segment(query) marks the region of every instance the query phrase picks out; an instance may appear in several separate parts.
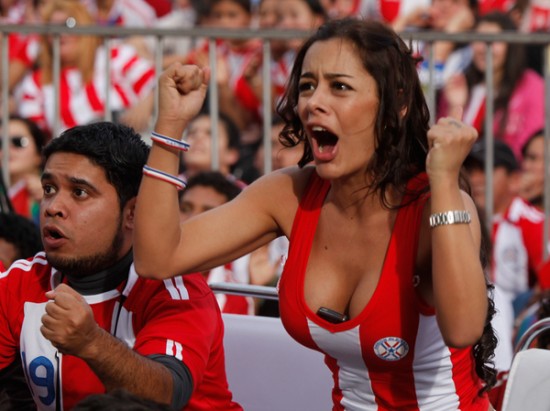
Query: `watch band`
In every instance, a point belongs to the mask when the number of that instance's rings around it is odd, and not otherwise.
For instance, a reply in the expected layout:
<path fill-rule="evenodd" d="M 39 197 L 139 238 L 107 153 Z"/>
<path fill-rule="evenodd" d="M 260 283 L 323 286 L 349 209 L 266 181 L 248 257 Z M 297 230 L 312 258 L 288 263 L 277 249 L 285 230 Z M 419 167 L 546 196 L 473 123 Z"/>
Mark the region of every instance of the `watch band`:
<path fill-rule="evenodd" d="M 431 214 L 429 220 L 431 229 L 432 228 L 443 225 L 462 224 L 467 224 L 471 222 L 471 215 L 469 211 L 461 210 L 453 210 L 444 212 Z"/>

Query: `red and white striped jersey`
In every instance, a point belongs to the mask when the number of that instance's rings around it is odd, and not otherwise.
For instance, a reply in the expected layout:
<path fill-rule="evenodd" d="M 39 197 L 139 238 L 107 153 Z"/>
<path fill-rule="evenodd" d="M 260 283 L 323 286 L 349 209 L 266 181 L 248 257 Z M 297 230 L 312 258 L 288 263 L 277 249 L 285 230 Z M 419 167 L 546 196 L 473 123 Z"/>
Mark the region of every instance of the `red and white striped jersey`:
<path fill-rule="evenodd" d="M 240 284 L 250 284 L 249 268 L 250 254 L 246 255 L 230 263 L 215 268 L 209 271 L 206 280 L 208 284 L 218 283 L 222 282 Z M 255 315 L 255 306 L 253 298 L 239 295 L 235 295 L 220 293 L 216 293 L 216 299 L 222 313 L 248 315 Z"/>
<path fill-rule="evenodd" d="M 105 50 L 101 47 L 97 50 L 95 62 L 93 80 L 86 85 L 80 72 L 77 68 L 65 68 L 61 70 L 60 87 L 60 126 L 61 130 L 103 119 L 105 107 L 107 81 L 110 81 L 109 107 L 111 111 L 118 111 L 131 107 L 150 93 L 155 85 L 155 72 L 152 63 L 138 56 L 134 48 L 124 44 L 117 44 L 111 48 L 110 57 L 110 77 L 106 76 L 107 63 Z M 41 70 L 36 70 L 25 78 L 15 92 L 16 104 L 19 115 L 32 119 L 45 129 L 51 130 L 54 123 L 55 91 L 53 84 L 43 85 L 41 81 Z"/>
<path fill-rule="evenodd" d="M 291 234 L 289 254 L 279 286 L 281 320 L 290 335 L 305 346 L 323 352 L 334 379 L 333 398 L 333 411 L 384 410 L 427 410 L 440 411 L 451 410 L 486 411 L 489 405 L 487 397 L 477 395 L 482 383 L 475 373 L 475 365 L 471 348 L 461 349 L 449 348 L 444 342 L 436 321 L 434 309 L 426 304 L 415 291 L 414 268 L 424 200 L 417 200 L 399 209 L 377 288 L 367 305 L 357 317 L 339 324 L 330 323 L 317 315 L 307 306 L 304 296 L 304 278 L 320 212 L 330 184 L 314 172 L 297 211 Z M 425 177 L 412 179 L 415 184 L 427 184 Z"/>
<path fill-rule="evenodd" d="M 93 0 L 83 0 L 90 13 L 96 20 L 98 24 L 110 26 L 141 27 L 152 27 L 157 16 L 153 7 L 144 0 L 114 0 L 108 16 L 107 18 L 103 20 L 98 17 L 97 1 Z"/>
<path fill-rule="evenodd" d="M 493 223 L 492 238 L 493 248 L 492 279 L 494 283 L 498 285 L 511 301 L 520 294 L 529 290 L 537 281 L 537 274 L 543 260 L 543 245 L 544 213 L 531 205 L 521 198 L 517 196 L 502 215 L 495 216 Z"/>
<path fill-rule="evenodd" d="M 191 372 L 194 384 L 193 394 L 185 410 L 241 410 L 240 406 L 232 401 L 226 378 L 223 345 L 223 322 L 215 299 L 201 274 L 193 274 L 162 281 L 148 280 L 138 277 L 132 265 L 124 288 L 84 297 L 93 310 L 95 319 L 100 326 L 123 341 L 134 350 L 144 356 L 156 354 L 171 355 L 184 362 Z M 73 356 L 60 354 L 40 332 L 41 320 L 48 300 L 44 294 L 55 287 L 60 280 L 61 275 L 46 262 L 45 254 L 41 252 L 31 259 L 15 261 L 7 272 L 0 274 L 0 370 L 15 361 L 19 350 L 28 383 L 39 411 L 70 409 L 79 401 L 90 394 L 105 392 L 103 384 L 83 360 Z"/>

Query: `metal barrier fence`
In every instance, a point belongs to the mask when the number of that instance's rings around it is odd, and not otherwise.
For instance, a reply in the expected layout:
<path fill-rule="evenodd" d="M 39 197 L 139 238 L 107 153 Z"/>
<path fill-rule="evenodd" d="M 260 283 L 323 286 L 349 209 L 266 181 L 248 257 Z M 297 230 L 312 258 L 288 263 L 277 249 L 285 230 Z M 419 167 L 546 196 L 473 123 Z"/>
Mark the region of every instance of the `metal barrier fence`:
<path fill-rule="evenodd" d="M 3 85 L 8 84 L 9 46 L 7 37 L 8 33 L 37 34 L 47 34 L 52 36 L 53 48 L 53 85 L 58 97 L 60 70 L 59 52 L 60 46 L 60 36 L 67 33 L 74 35 L 94 35 L 102 37 L 105 41 L 105 53 L 110 53 L 110 44 L 113 39 L 132 35 L 151 36 L 155 37 L 155 48 L 154 61 L 156 76 L 161 72 L 162 62 L 163 39 L 169 36 L 196 39 L 206 39 L 209 44 L 209 61 L 212 72 L 216 72 L 216 39 L 261 39 L 263 46 L 263 61 L 270 61 L 271 52 L 270 40 L 285 39 L 306 38 L 311 32 L 292 30 L 233 30 L 209 28 L 178 28 L 171 29 L 104 27 L 81 26 L 69 27 L 54 25 L 1 25 L 0 31 L 2 35 L 1 46 L 1 90 L 2 107 L 7 107 L 8 97 L 8 88 Z M 401 32 L 402 38 L 406 41 L 422 41 L 428 45 L 429 82 L 426 95 L 430 112 L 435 114 L 435 64 L 430 46 L 433 42 L 442 40 L 463 43 L 482 41 L 488 44 L 486 55 L 487 66 L 485 84 L 487 92 L 486 101 L 485 134 L 487 145 L 485 167 L 486 187 L 492 187 L 494 158 L 493 144 L 494 136 L 492 127 L 494 115 L 493 98 L 494 96 L 492 46 L 494 42 L 537 44 L 544 46 L 543 59 L 544 64 L 543 73 L 545 85 L 544 165 L 550 165 L 550 33 L 527 33 L 506 32 L 495 34 L 463 33 L 455 34 L 438 33 L 431 31 Z M 270 135 L 270 128 L 272 120 L 271 103 L 271 87 L 263 87 L 262 104 L 264 156 L 264 173 L 272 170 Z M 209 106 L 213 130 L 217 130 L 219 118 L 218 93 L 215 76 L 211 76 L 209 87 L 210 93 Z M 550 217 L 550 180 L 550 169 L 545 166 L 544 207 L 546 216 L 543 243 L 548 245 Z M 491 190 L 486 191 L 486 223 L 491 224 L 493 210 L 493 196 Z M 2 131 L 3 149 L 2 164 L 7 164 L 9 153 L 8 137 L 6 127 Z M 213 169 L 218 169 L 219 164 L 217 139 L 213 137 L 212 152 Z M 262 70 L 262 80 L 264 85 L 271 85 L 270 66 L 264 63 Z M 53 128 L 53 136 L 57 135 L 59 124 L 59 101 L 57 97 L 54 109 L 56 121 Z M 106 101 L 105 120 L 111 120 L 109 106 L 109 84 L 106 84 Z M 2 110 L 2 124 L 7 124 L 9 117 L 7 110 Z M 5 182 L 11 181 L 6 167 L 2 170 Z M 158 111 L 158 94 L 155 93 L 154 117 Z M 548 249 L 544 246 L 544 257 L 548 257 Z M 105 69 L 109 71 L 109 63 Z"/>

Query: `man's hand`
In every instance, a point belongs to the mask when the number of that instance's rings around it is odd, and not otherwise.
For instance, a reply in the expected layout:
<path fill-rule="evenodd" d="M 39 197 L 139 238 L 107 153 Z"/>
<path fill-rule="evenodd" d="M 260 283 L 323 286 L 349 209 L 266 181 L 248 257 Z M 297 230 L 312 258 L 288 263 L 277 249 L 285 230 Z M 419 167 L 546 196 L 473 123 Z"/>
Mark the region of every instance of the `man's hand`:
<path fill-rule="evenodd" d="M 50 341 L 61 353 L 73 355 L 82 358 L 88 357 L 96 339 L 100 336 L 102 330 L 96 322 L 91 308 L 82 296 L 66 284 L 60 284 L 55 290 L 47 292 L 45 296 L 51 300 L 46 305 L 46 313 L 42 318 L 42 322 L 41 331 L 44 337 Z"/>

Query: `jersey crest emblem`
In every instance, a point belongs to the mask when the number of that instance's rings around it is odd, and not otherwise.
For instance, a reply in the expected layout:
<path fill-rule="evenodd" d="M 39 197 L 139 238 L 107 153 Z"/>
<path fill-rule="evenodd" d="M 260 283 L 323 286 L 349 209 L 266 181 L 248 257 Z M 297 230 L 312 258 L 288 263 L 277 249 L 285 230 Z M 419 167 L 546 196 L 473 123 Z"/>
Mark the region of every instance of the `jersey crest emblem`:
<path fill-rule="evenodd" d="M 397 361 L 405 357 L 409 351 L 409 347 L 408 343 L 404 340 L 400 338 L 396 337 L 386 337 L 377 341 L 374 345 L 374 351 L 377 356 L 381 359 L 387 361 Z"/>

